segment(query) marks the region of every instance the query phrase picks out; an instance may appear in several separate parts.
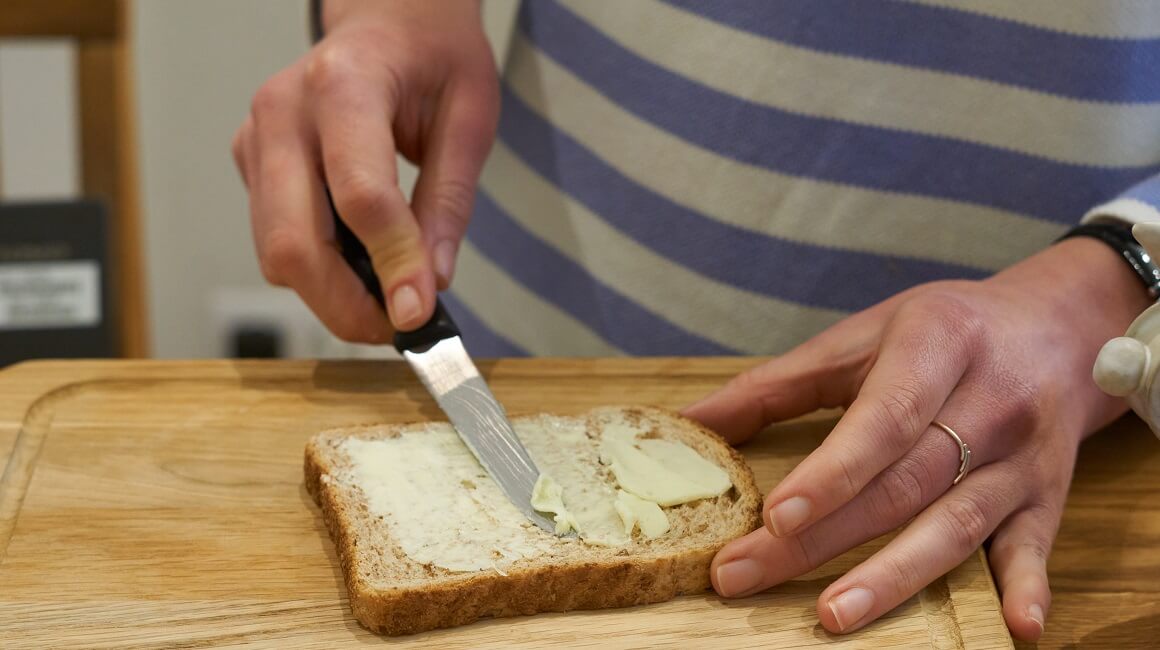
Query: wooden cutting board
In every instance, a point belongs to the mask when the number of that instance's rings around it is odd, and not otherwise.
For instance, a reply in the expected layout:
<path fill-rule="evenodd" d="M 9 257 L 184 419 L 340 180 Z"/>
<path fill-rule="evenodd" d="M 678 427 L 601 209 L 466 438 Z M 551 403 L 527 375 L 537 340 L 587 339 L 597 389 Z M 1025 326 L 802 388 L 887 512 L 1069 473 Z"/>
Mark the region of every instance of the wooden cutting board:
<path fill-rule="evenodd" d="M 329 648 L 381 641 L 360 627 L 350 614 L 335 552 L 317 509 L 302 487 L 302 458 L 305 440 L 318 430 L 341 425 L 440 418 L 439 412 L 405 365 L 393 362 L 40 362 L 0 371 L 0 602 L 0 648 L 95 647 L 122 648 L 260 644 L 278 647 Z M 725 601 L 708 592 L 652 606 L 484 621 L 460 628 L 382 641 L 390 647 L 487 648 L 536 647 L 655 647 L 706 648 L 846 646 L 856 648 L 975 648 L 1012 647 L 985 562 L 979 554 L 879 621 L 853 636 L 837 637 L 822 630 L 814 614 L 817 595 L 832 580 L 882 546 L 879 541 L 853 551 L 803 577 L 746 600 Z M 679 408 L 754 362 L 740 359 L 570 360 L 539 359 L 482 363 L 494 391 L 513 415 L 542 411 L 573 413 L 604 404 L 647 403 Z M 832 413 L 774 427 L 743 449 L 765 492 L 833 426 Z"/>

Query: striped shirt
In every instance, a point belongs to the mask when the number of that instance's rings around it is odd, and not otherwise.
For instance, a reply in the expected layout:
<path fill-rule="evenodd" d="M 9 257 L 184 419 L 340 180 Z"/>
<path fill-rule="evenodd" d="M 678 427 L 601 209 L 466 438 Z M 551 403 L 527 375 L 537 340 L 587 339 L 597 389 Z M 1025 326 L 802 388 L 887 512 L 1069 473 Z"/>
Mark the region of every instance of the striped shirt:
<path fill-rule="evenodd" d="M 688 0 L 528 0 L 523 3 L 503 76 L 501 120 L 448 302 L 474 355 L 773 354 L 784 351 L 838 320 L 918 283 L 952 278 L 979 279 L 1041 250 L 1082 218 L 1160 219 L 1160 3 L 1155 0 L 735 0 L 726 3 Z"/>

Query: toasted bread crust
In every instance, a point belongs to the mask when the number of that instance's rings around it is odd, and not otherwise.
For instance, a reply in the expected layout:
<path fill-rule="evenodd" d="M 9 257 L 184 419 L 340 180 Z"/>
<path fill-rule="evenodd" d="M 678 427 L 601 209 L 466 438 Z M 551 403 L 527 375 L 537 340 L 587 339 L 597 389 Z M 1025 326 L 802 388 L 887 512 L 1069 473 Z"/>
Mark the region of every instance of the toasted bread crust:
<path fill-rule="evenodd" d="M 761 499 L 754 478 L 740 454 L 714 433 L 669 411 L 647 407 L 632 407 L 624 411 L 682 420 L 682 425 L 699 438 L 697 446 L 730 474 L 736 493 L 736 506 L 749 513 L 730 530 L 717 531 L 713 542 L 679 549 L 610 557 L 597 561 L 587 560 L 513 568 L 505 575 L 490 571 L 467 574 L 455 581 L 438 581 L 428 585 L 390 589 L 370 588 L 356 569 L 358 549 L 352 533 L 351 516 L 337 486 L 323 478 L 333 471 L 323 448 L 312 439 L 305 453 L 305 487 L 319 506 L 339 556 L 355 618 L 368 629 L 386 635 L 408 634 L 466 624 L 485 617 L 501 617 L 549 612 L 620 607 L 665 601 L 679 595 L 701 592 L 710 587 L 708 568 L 715 553 L 728 541 L 759 527 Z M 355 430 L 346 429 L 321 436 L 345 435 Z"/>

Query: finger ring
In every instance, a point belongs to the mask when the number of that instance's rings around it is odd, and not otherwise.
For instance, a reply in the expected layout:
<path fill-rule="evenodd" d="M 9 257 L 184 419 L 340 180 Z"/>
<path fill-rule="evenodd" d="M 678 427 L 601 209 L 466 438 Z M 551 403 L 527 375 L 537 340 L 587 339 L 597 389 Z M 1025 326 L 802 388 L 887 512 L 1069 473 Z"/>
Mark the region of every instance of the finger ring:
<path fill-rule="evenodd" d="M 971 449 L 961 438 L 956 432 L 944 423 L 934 420 L 932 424 L 947 433 L 959 446 L 959 456 L 960 463 L 958 472 L 951 485 L 957 485 L 965 476 L 969 470 L 971 458 Z"/>

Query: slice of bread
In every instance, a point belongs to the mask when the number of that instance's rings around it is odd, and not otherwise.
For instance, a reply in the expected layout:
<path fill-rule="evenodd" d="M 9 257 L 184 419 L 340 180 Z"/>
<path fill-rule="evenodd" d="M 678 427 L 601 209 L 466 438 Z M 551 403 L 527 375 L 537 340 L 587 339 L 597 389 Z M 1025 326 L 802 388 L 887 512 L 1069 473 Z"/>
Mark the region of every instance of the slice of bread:
<path fill-rule="evenodd" d="M 348 452 L 350 440 L 369 441 L 432 434 L 433 438 L 453 431 L 447 423 L 366 426 L 322 432 L 310 439 L 305 452 L 305 486 L 319 505 L 338 551 L 354 615 L 368 629 L 391 636 L 465 624 L 482 618 L 533 614 L 539 612 L 620 607 L 658 602 L 709 588 L 708 567 L 713 556 L 724 544 L 760 526 L 761 498 L 751 472 L 741 456 L 720 437 L 696 423 L 671 412 L 649 407 L 601 408 L 576 417 L 540 415 L 514 419 L 512 424 L 534 457 L 553 446 L 563 430 L 582 431 L 592 447 L 575 452 L 576 463 L 585 463 L 615 491 L 615 478 L 598 459 L 601 432 L 611 426 L 629 426 L 649 437 L 681 442 L 725 471 L 733 486 L 722 495 L 664 509 L 672 527 L 664 534 L 649 540 L 635 529 L 629 541 L 615 546 L 592 545 L 575 538 L 557 538 L 527 524 L 526 534 L 536 536 L 542 552 L 484 569 L 454 571 L 412 559 L 403 549 L 384 517 L 374 511 L 373 502 L 358 481 L 356 463 Z M 441 508 L 440 502 L 419 504 L 428 513 Z M 448 477 L 448 481 L 476 487 L 470 480 Z M 430 473 L 451 472 L 447 467 L 429 467 Z"/>

